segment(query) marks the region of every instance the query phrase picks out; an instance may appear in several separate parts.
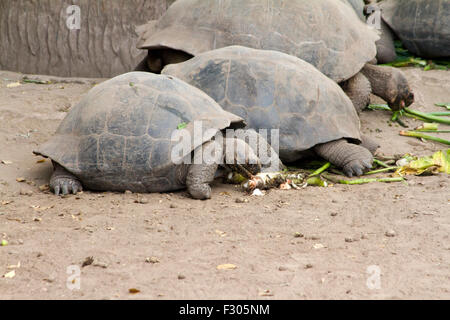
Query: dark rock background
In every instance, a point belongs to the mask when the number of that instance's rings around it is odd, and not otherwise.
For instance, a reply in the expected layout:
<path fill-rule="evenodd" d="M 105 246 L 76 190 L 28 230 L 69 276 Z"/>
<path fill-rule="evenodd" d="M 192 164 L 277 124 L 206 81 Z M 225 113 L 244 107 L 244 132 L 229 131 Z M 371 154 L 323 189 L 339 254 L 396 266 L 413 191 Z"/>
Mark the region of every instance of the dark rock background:
<path fill-rule="evenodd" d="M 137 36 L 135 27 L 152 19 L 158 19 L 174 0 L 0 0 L 0 69 L 33 74 L 45 74 L 69 77 L 110 77 L 133 70 L 139 61 L 143 59 L 145 53 L 140 50 L 136 49 Z M 68 16 L 66 10 L 71 5 L 78 5 L 80 9 L 81 24 L 79 30 L 70 30 L 66 24 Z"/>

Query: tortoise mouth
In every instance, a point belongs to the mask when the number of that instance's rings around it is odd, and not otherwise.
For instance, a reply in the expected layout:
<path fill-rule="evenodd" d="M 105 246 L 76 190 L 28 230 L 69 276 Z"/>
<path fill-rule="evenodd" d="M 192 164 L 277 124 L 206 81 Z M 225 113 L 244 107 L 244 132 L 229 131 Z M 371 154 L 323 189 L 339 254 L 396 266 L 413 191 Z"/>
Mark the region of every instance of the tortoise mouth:
<path fill-rule="evenodd" d="M 256 163 L 258 164 L 225 164 L 224 167 L 225 167 L 232 171 L 236 172 L 240 174 L 244 177 L 248 179 L 251 179 L 253 175 L 256 175 L 261 172 L 262 168 L 260 163 Z"/>

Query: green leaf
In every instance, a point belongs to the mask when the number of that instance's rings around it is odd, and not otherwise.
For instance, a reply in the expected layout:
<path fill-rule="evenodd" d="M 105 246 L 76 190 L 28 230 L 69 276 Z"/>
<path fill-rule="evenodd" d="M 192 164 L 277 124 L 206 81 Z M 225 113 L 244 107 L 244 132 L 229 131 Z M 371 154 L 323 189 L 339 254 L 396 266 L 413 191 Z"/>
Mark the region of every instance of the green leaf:
<path fill-rule="evenodd" d="M 181 123 L 177 126 L 178 131 L 179 130 L 181 130 L 186 128 L 187 127 L 187 123 L 183 122 Z"/>
<path fill-rule="evenodd" d="M 402 175 L 412 175 L 433 174 L 441 172 L 445 173 L 450 174 L 450 149 L 439 151 L 430 156 L 423 157 L 412 161 L 408 164 L 398 169 L 396 173 Z"/>

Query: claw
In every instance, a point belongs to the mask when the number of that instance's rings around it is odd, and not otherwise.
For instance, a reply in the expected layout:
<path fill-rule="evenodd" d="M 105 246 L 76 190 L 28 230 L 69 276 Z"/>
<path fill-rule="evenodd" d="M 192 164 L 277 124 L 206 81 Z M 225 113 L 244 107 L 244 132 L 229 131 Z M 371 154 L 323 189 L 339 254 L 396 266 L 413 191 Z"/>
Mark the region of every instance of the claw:
<path fill-rule="evenodd" d="M 73 184 L 72 187 L 72 192 L 75 196 L 77 194 L 78 190 L 78 186 L 75 184 Z"/>
<path fill-rule="evenodd" d="M 362 163 L 365 168 L 370 169 L 371 169 L 373 165 L 368 161 L 363 161 Z"/>
<path fill-rule="evenodd" d="M 69 190 L 67 182 L 66 184 L 65 182 L 62 186 L 62 194 L 65 195 L 69 194 Z"/>
<path fill-rule="evenodd" d="M 57 197 L 60 193 L 60 186 L 55 186 L 54 191 L 55 195 L 57 195 Z"/>
<path fill-rule="evenodd" d="M 363 174 L 363 170 L 361 168 L 357 167 L 353 169 L 355 170 L 354 171 L 357 176 L 361 176 Z"/>
<path fill-rule="evenodd" d="M 349 177 L 351 177 L 349 178 L 353 177 L 353 174 L 351 169 L 345 168 L 344 169 L 344 174 Z"/>

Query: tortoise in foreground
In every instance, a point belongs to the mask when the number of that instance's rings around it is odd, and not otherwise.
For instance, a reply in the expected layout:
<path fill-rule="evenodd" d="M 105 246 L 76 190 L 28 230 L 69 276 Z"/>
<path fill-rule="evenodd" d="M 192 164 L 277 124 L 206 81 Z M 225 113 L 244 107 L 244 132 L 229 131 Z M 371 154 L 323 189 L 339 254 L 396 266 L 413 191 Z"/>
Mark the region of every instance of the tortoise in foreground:
<path fill-rule="evenodd" d="M 200 54 L 184 63 L 168 65 L 162 70 L 163 74 L 177 77 L 202 90 L 219 103 L 224 109 L 245 119 L 249 127 L 257 131 L 261 129 L 279 129 L 279 156 L 284 163 L 294 162 L 314 152 L 342 169 L 347 176 L 362 175 L 365 170 L 372 167 L 373 156 L 369 149 L 374 153 L 378 146 L 361 136 L 359 118 L 350 100 L 338 85 L 311 65 L 298 58 L 277 51 L 259 50 L 237 46 L 232 46 Z M 360 145 L 363 140 L 367 142 L 366 146 Z"/>
<path fill-rule="evenodd" d="M 385 100 L 395 110 L 413 103 L 413 95 L 404 74 L 398 69 L 373 65 L 369 63 L 376 57 L 376 42 L 379 38 L 377 33 L 360 20 L 351 6 L 343 1 L 329 0 L 297 0 L 281 1 L 249 0 L 245 1 L 237 0 L 177 0 L 159 20 L 150 22 L 142 27 L 138 48 L 149 50 L 147 58 L 137 66 L 138 70 L 159 73 L 165 65 L 187 60 L 204 52 L 232 45 L 239 45 L 257 49 L 274 50 L 296 56 L 313 65 L 334 81 L 342 84 L 357 109 L 361 110 L 367 105 L 371 91 Z"/>
<path fill-rule="evenodd" d="M 215 101 L 198 89 L 170 76 L 138 72 L 132 72 L 113 78 L 95 87 L 75 106 L 69 112 L 51 139 L 39 147 L 35 154 L 51 158 L 54 165 L 54 171 L 50 181 L 50 187 L 57 194 L 77 193 L 82 187 L 93 190 L 104 191 L 162 192 L 187 188 L 191 196 L 198 199 L 209 199 L 211 191 L 209 184 L 214 178 L 219 162 L 204 162 L 200 148 L 214 152 L 231 144 L 243 147 L 235 149 L 234 159 L 223 166 L 241 169 L 246 173 L 255 174 L 260 171 L 260 163 L 253 151 L 244 141 L 233 137 L 222 139 L 224 146 L 218 146 L 220 140 L 213 140 L 217 133 L 228 128 L 237 128 L 246 126 L 243 119 L 222 109 Z M 180 145 L 172 139 L 172 134 L 179 131 L 180 124 L 184 124 L 186 131 L 194 141 L 175 155 L 180 155 L 176 162 L 174 156 L 175 148 Z M 195 122 L 200 122 L 203 129 L 199 136 L 194 130 Z M 239 154 L 239 150 L 245 150 L 244 154 Z"/>
<path fill-rule="evenodd" d="M 427 58 L 435 58 L 450 57 L 450 1 L 446 0 L 385 0 L 379 4 L 382 11 L 382 18 L 393 31 L 401 40 L 405 47 L 411 52 L 416 55 Z"/>

